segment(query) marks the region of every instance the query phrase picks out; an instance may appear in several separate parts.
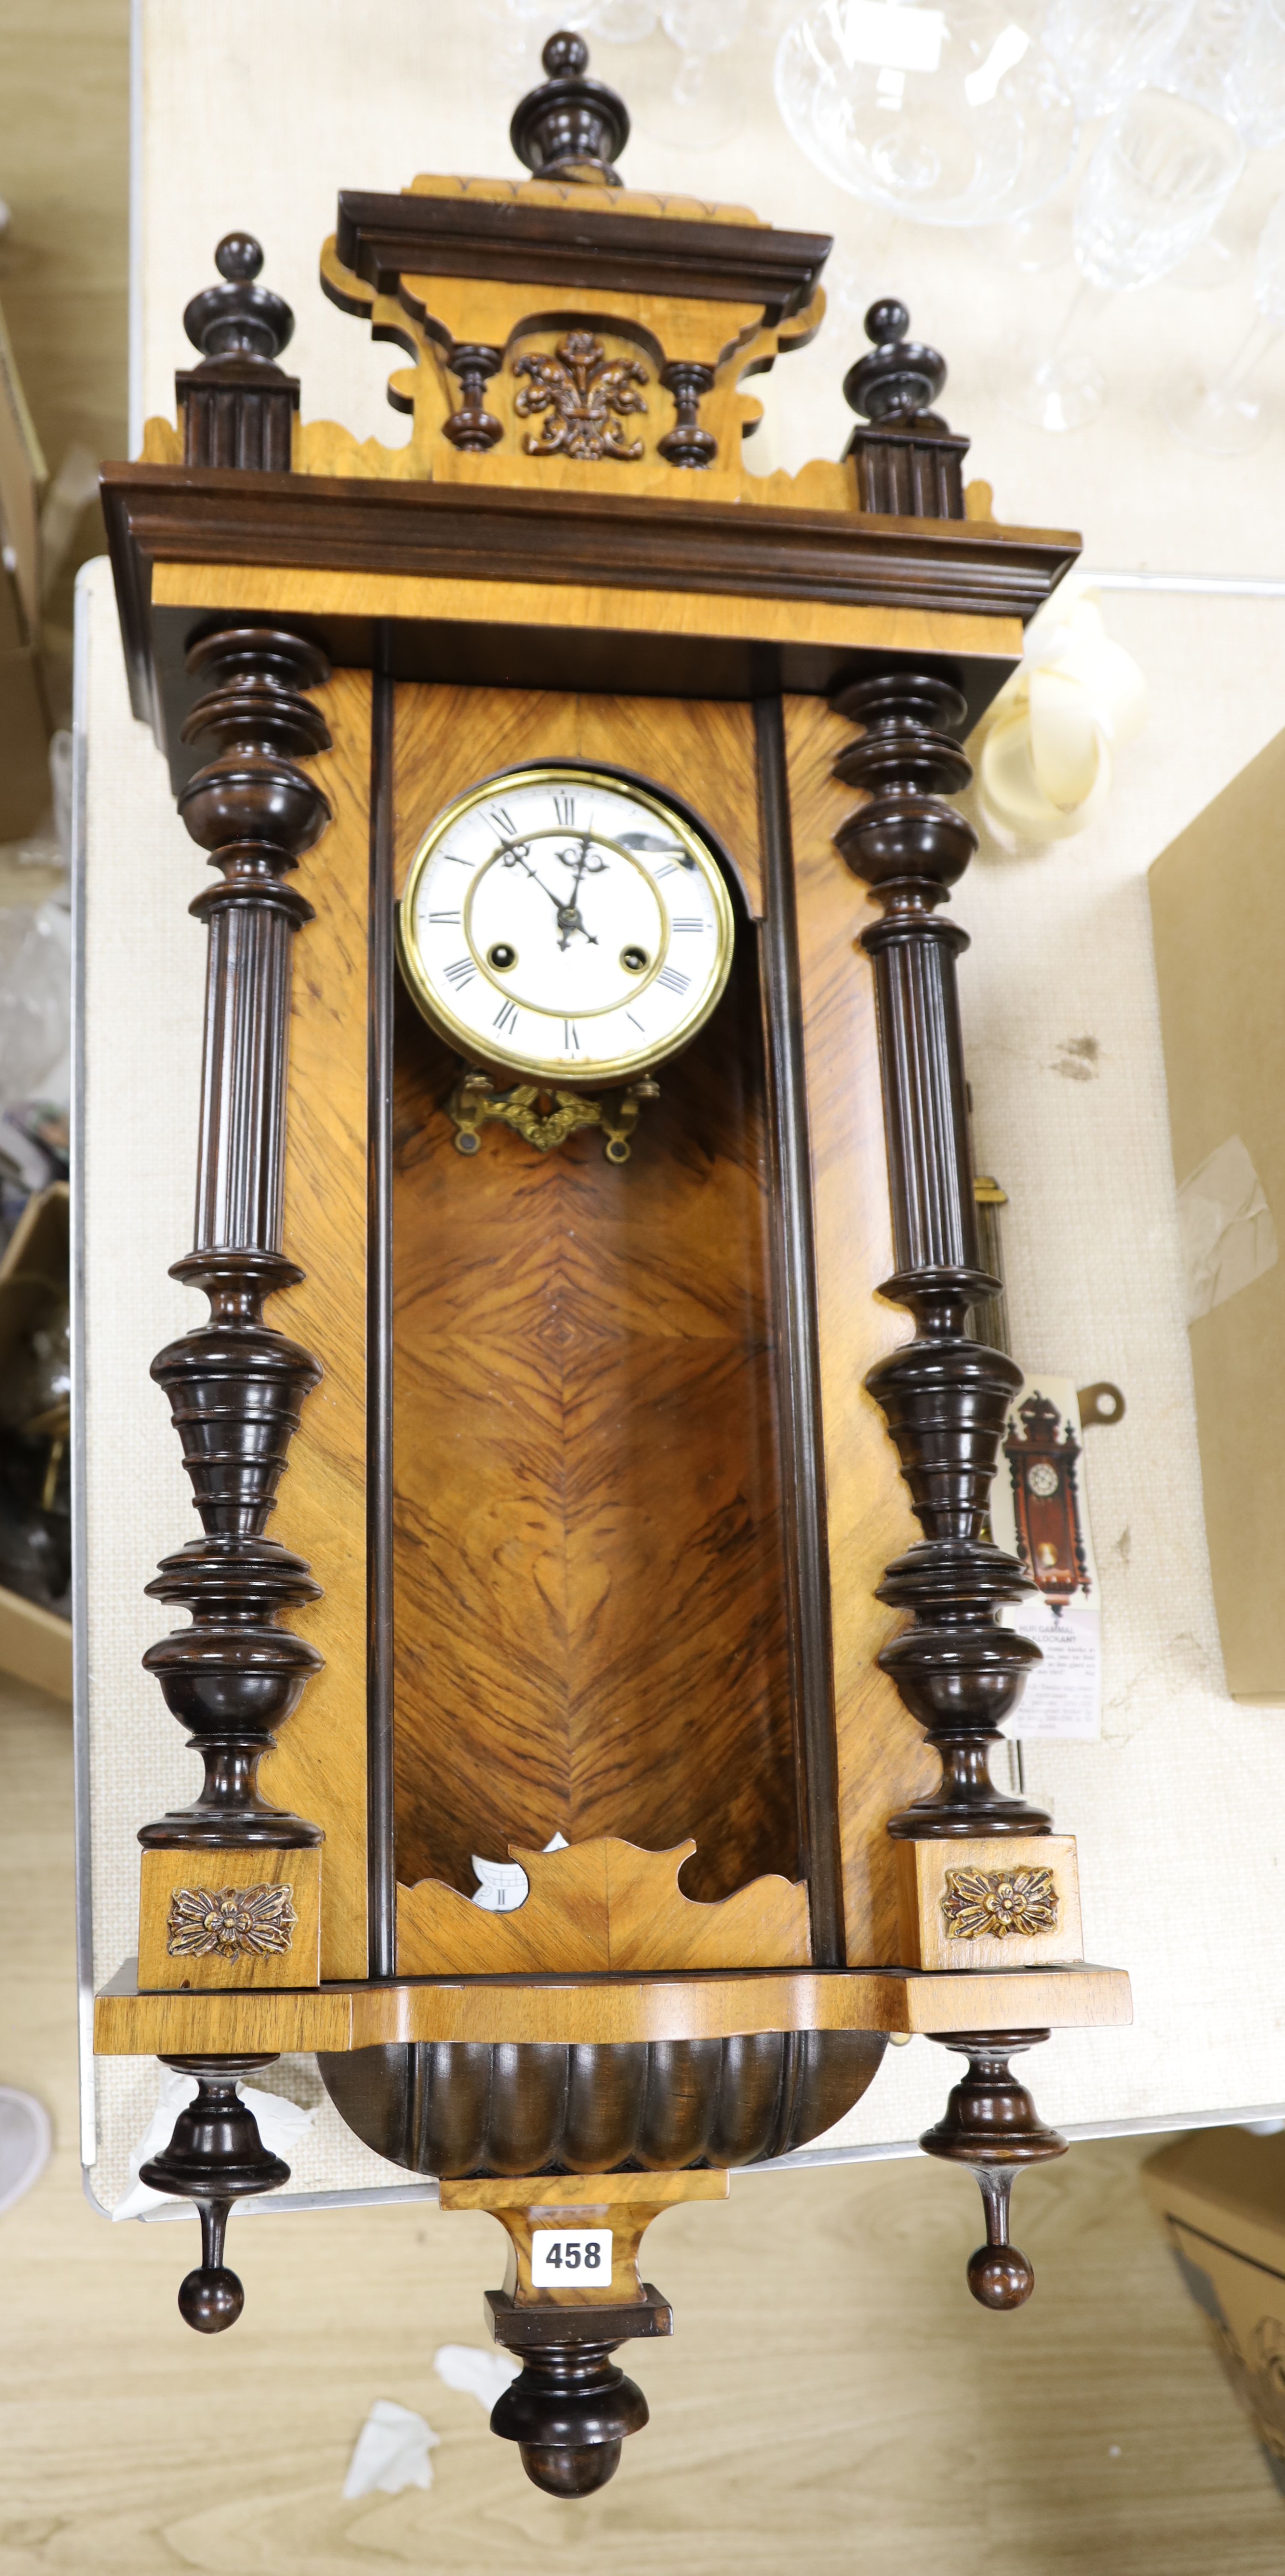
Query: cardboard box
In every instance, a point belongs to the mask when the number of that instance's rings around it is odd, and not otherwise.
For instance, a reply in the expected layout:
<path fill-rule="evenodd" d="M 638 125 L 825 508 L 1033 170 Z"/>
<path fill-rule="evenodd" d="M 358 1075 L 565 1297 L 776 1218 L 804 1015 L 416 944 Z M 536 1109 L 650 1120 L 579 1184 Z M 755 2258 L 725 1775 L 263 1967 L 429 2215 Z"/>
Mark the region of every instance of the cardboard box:
<path fill-rule="evenodd" d="M 1163 2224 L 1185 2285 L 1202 2316 L 1214 2349 L 1264 2451 L 1269 2471 L 1285 2495 L 1285 2134 L 1267 2139 L 1233 2127 L 1193 2132 L 1149 2159 L 1141 2169 L 1145 2192 Z"/>
<path fill-rule="evenodd" d="M 47 473 L 3 319 L 0 313 L 0 842 L 14 841 L 41 824 L 50 803 L 48 764 L 49 714 L 39 657 L 41 612 L 39 510 Z"/>
<path fill-rule="evenodd" d="M 1285 1074 L 1285 741 L 1283 733 L 1153 862 L 1150 887 L 1174 1161 L 1188 1272 L 1190 1330 L 1206 1523 L 1228 1689 L 1236 1699 L 1285 1704 L 1285 1586 L 1281 1572 L 1281 1534 L 1285 1525 Z"/>

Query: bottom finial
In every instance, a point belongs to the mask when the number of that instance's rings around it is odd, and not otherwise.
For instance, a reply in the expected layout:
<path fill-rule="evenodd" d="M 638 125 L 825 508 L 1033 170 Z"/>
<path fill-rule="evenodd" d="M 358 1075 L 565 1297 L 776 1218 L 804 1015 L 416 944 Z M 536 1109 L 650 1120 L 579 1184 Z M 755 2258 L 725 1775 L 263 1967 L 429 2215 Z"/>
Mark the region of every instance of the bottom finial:
<path fill-rule="evenodd" d="M 980 2305 L 1001 2312 L 1023 2305 L 1033 2291 L 1035 2274 L 1028 2258 L 1009 2242 L 1010 2196 L 1019 2171 L 1067 2152 L 1067 2139 L 1041 2122 L 1029 2091 L 1011 2073 L 1008 2061 L 1013 2054 L 1049 2038 L 1047 2029 L 1010 2032 L 933 2034 L 939 2043 L 968 2057 L 967 2074 L 951 2091 L 944 2118 L 919 2139 L 923 2152 L 970 2167 L 978 2181 L 985 2209 L 987 2241 L 972 2254 L 967 2267 L 968 2288 Z"/>
<path fill-rule="evenodd" d="M 290 2180 L 290 2167 L 263 2145 L 254 2115 L 239 2096 L 238 2080 L 275 2062 L 274 2054 L 236 2057 L 165 2057 L 163 2064 L 197 2079 L 196 2099 L 178 2113 L 169 2145 L 141 2167 L 140 2180 L 150 2189 L 193 2200 L 199 2211 L 202 2240 L 202 2266 L 186 2275 L 178 2292 L 178 2306 L 186 2324 L 205 2335 L 224 2331 L 236 2322 L 245 2303 L 241 2279 L 223 2263 L 226 2227 L 236 2200 L 278 2188 Z"/>
<path fill-rule="evenodd" d="M 521 2373 L 497 2401 L 490 2419 L 492 2433 L 518 2444 L 526 2476 L 547 2493 L 574 2500 L 605 2486 L 618 2468 L 623 2439 L 646 2426 L 650 2416 L 644 2393 L 612 2362 L 615 2342 L 574 2341 L 549 2343 L 527 2353 Z"/>

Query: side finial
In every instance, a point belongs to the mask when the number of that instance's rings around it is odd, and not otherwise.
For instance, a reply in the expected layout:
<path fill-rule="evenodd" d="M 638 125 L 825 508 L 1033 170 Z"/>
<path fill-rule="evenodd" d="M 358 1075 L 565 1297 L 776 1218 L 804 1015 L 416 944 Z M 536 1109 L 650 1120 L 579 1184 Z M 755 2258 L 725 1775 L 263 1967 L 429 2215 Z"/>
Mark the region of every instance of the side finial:
<path fill-rule="evenodd" d="M 299 384 L 275 363 L 294 333 L 294 314 L 285 299 L 256 283 L 263 264 L 263 249 L 251 234 L 238 230 L 223 236 L 214 254 L 221 281 L 190 299 L 183 316 L 187 337 L 201 354 L 199 364 L 176 375 L 176 394 L 183 426 L 185 462 L 190 466 L 236 467 L 241 470 L 291 470 L 293 418 L 299 404 Z"/>
<path fill-rule="evenodd" d="M 865 331 L 873 346 L 848 370 L 843 382 L 844 399 L 859 418 L 844 455 L 856 461 L 858 506 L 866 513 L 961 520 L 965 515 L 962 469 L 970 440 L 953 432 L 931 407 L 946 386 L 947 364 L 936 350 L 909 339 L 910 311 L 895 298 L 875 302 L 865 315 Z"/>
<path fill-rule="evenodd" d="M 622 185 L 615 163 L 629 138 L 630 120 L 622 99 L 605 83 L 587 75 L 588 49 L 581 35 L 559 30 L 547 39 L 541 57 L 547 80 L 522 98 L 511 121 L 510 138 L 516 157 L 536 176 L 602 186 Z"/>
<path fill-rule="evenodd" d="M 1010 2056 L 1048 2038 L 1048 2030 L 1030 2029 L 1010 2032 L 932 2034 L 939 2043 L 968 2057 L 967 2074 L 951 2091 L 945 2116 L 918 2141 L 924 2153 L 969 2167 L 980 2186 L 985 2211 L 986 2243 L 974 2252 L 967 2266 L 968 2288 L 978 2304 L 999 2312 L 1025 2304 L 1034 2286 L 1034 2267 L 1009 2238 L 1009 2210 L 1013 2183 L 1022 2170 L 1066 2153 L 1067 2139 L 1042 2122 L 1028 2090 L 1011 2073 Z"/>
<path fill-rule="evenodd" d="M 238 2275 L 224 2264 L 226 2228 L 232 2210 L 238 2200 L 282 2187 L 290 2178 L 290 2168 L 263 2144 L 253 2112 L 239 2096 L 239 2079 L 276 2062 L 271 2054 L 235 2057 L 165 2057 L 161 2062 L 176 2071 L 196 2076 L 198 2091 L 193 2103 L 178 2113 L 169 2145 L 140 2168 L 140 2181 L 153 2190 L 193 2201 L 201 2218 L 202 2264 L 185 2277 L 178 2292 L 179 2313 L 193 2330 L 207 2335 L 222 2332 L 235 2323 L 244 2307 L 244 2291 Z"/>
<path fill-rule="evenodd" d="M 865 314 L 864 329 L 873 347 L 851 366 L 843 382 L 844 399 L 854 412 L 874 423 L 892 423 L 926 416 L 946 385 L 947 364 L 936 350 L 908 339 L 910 313 L 897 299 L 887 298 L 875 302 Z"/>

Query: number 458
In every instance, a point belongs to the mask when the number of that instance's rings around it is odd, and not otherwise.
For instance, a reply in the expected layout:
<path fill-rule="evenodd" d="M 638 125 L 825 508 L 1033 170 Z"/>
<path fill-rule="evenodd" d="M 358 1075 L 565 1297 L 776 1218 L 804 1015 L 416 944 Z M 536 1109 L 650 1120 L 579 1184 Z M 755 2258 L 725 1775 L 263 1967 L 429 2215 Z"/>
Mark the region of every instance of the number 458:
<path fill-rule="evenodd" d="M 583 2275 L 597 2283 L 610 2280 L 612 2265 L 610 2232 L 605 2230 L 583 2232 L 535 2230 L 532 2239 L 532 2279 L 536 2286 L 556 2286 Z"/>

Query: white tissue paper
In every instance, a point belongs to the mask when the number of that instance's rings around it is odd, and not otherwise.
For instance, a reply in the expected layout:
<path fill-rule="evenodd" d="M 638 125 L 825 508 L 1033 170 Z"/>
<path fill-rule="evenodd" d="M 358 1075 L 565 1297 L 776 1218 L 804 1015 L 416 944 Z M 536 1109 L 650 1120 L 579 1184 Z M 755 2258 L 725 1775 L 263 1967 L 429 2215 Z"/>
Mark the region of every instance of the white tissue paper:
<path fill-rule="evenodd" d="M 434 2370 L 448 2387 L 475 2397 L 489 2415 L 494 2405 L 519 2372 L 521 2364 L 505 2351 L 449 2344 L 438 2349 L 434 2357 Z"/>
<path fill-rule="evenodd" d="M 169 2144 L 178 2112 L 196 2098 L 197 2079 L 169 2068 L 162 2069 L 158 2104 L 147 2129 L 129 2156 L 129 2187 L 111 2212 L 113 2221 L 145 2217 L 158 2210 L 179 2205 L 173 2197 L 144 2186 L 139 2179 L 140 2167 Z M 241 2087 L 241 2099 L 254 2115 L 265 2147 L 289 2161 L 292 2149 L 312 2125 L 319 2106 L 304 2108 L 280 2095 L 265 2093 L 246 2085 Z"/>
<path fill-rule="evenodd" d="M 8 2209 L 36 2182 L 49 2160 L 52 2143 L 51 2124 L 46 2110 L 34 2097 L 12 2087 L 0 2086 L 0 2213 Z"/>
<path fill-rule="evenodd" d="M 376 2399 L 355 2445 L 342 2491 L 345 2501 L 378 2492 L 394 2495 L 413 2485 L 426 2490 L 434 2483 L 429 2453 L 441 2440 L 422 2416 L 394 2401 Z"/>

